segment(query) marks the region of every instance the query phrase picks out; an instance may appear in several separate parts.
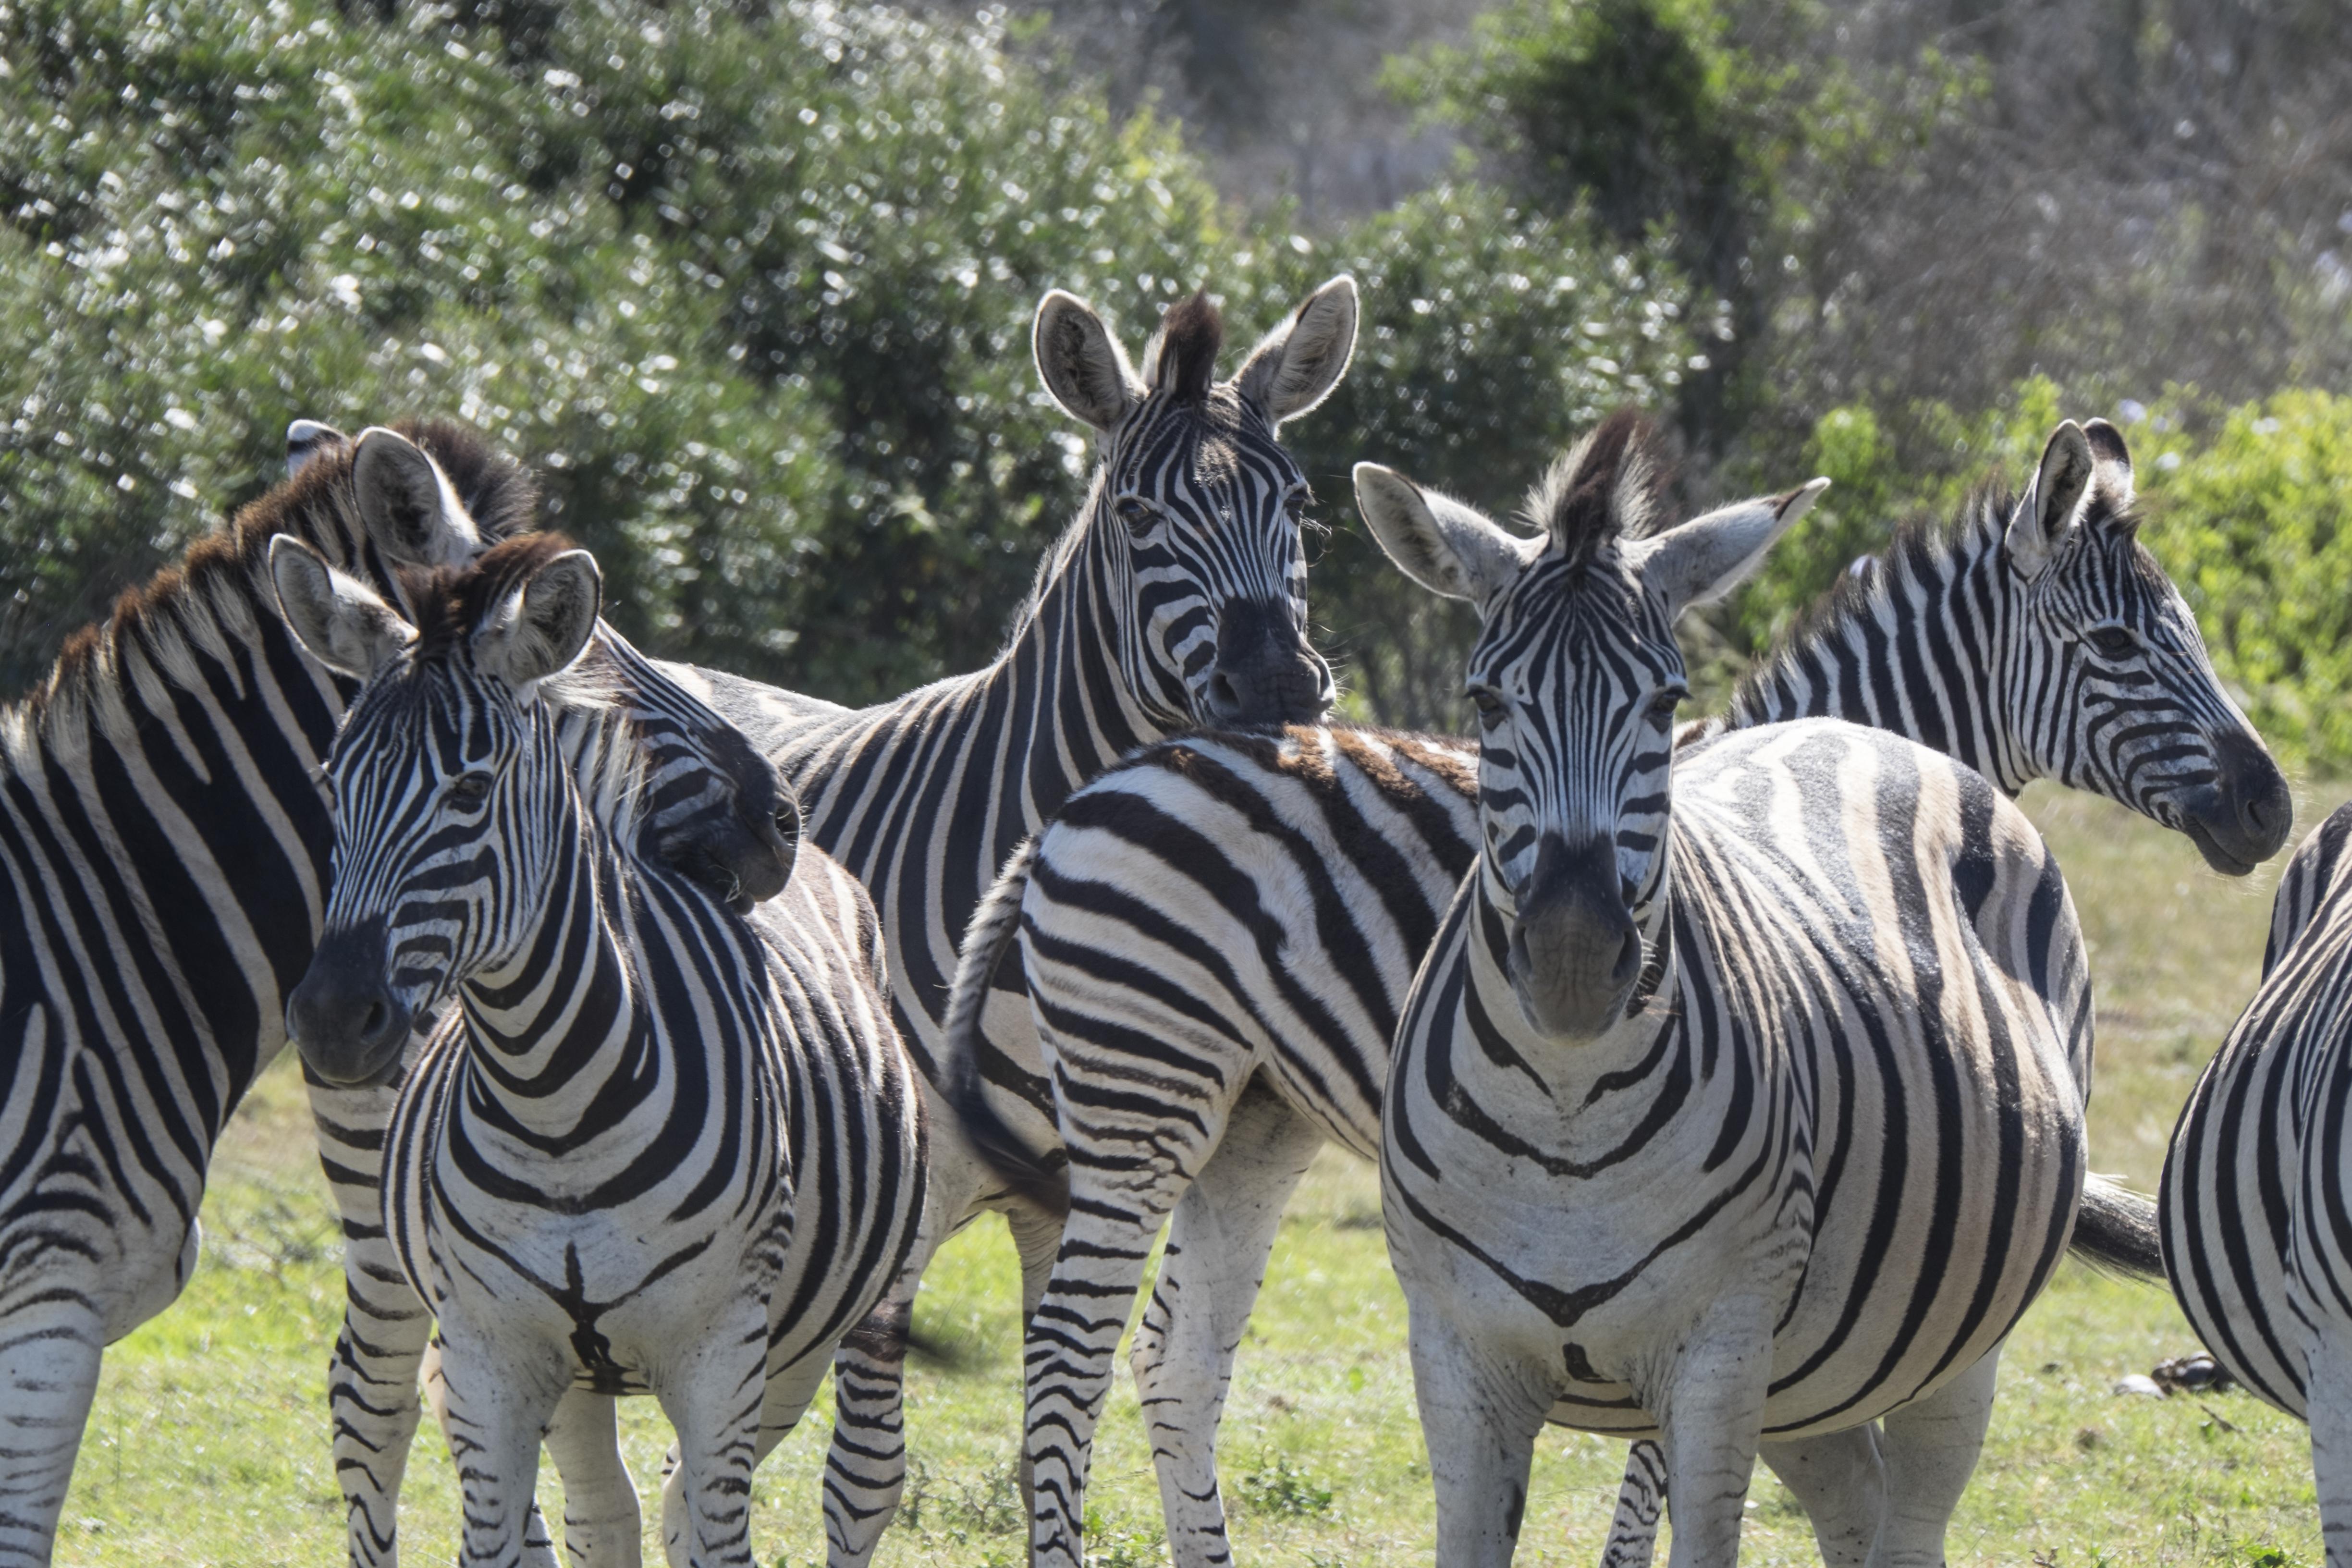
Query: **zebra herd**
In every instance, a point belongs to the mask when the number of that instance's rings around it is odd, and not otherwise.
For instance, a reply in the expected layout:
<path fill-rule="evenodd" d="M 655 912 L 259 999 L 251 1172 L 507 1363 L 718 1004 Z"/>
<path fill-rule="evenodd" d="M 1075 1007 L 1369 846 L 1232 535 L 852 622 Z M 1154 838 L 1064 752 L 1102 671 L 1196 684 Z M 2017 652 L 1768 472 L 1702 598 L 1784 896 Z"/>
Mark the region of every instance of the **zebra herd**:
<path fill-rule="evenodd" d="M 2245 874 L 2288 838 L 2287 784 L 2215 676 L 2189 608 L 2140 542 L 2127 447 L 2108 424 L 2060 425 L 2022 493 L 1983 492 L 1950 522 L 1906 525 L 1781 639 L 1715 719 L 1686 724 L 1678 614 L 1734 586 L 1812 503 L 1824 480 L 1670 522 L 1654 435 L 1631 413 L 1607 418 L 1534 484 L 1517 531 L 1370 462 L 1354 473 L 1360 517 L 1408 577 L 1480 613 L 1466 675 L 1475 740 L 1333 724 L 1334 679 L 1307 635 L 1303 474 L 1279 440 L 1349 370 L 1359 299 L 1344 276 L 1317 289 L 1222 381 L 1223 322 L 1203 296 L 1173 306 L 1135 360 L 1085 303 L 1049 292 L 1033 334 L 1045 390 L 1097 437 L 1093 482 L 991 666 L 861 710 L 640 656 L 604 623 L 594 561 L 534 525 L 535 491 L 521 467 L 453 426 L 289 429 L 288 479 L 67 646 L 47 680 L 1 714 L 0 1562 L 47 1563 L 104 1347 L 170 1304 L 194 1268 L 206 1163 L 231 1109 L 288 1038 L 297 1043 L 345 1240 L 346 1315 L 330 1368 L 333 1450 L 354 1568 L 396 1563 L 398 1494 L 424 1388 L 458 1468 L 466 1564 L 554 1563 L 531 1494 L 542 1445 L 564 1480 L 562 1551 L 578 1563 L 636 1563 L 643 1509 L 616 1443 L 614 1400 L 650 1393 L 677 1430 L 660 1510 L 672 1563 L 749 1565 L 751 1471 L 835 1373 L 823 1515 L 834 1568 L 870 1562 L 907 1479 L 902 1389 L 914 1291 L 940 1243 L 985 1211 L 1004 1213 L 1023 1263 L 1030 1560 L 1083 1568 L 1090 1446 L 1155 1237 L 1169 1238 L 1132 1352 L 1177 1564 L 1231 1563 L 1215 1447 L 1225 1389 L 1286 1201 L 1325 1141 L 1378 1166 L 1434 1486 L 1440 1563 L 1507 1563 L 1545 1422 L 1633 1439 L 1606 1561 L 1644 1563 L 1668 1511 L 1675 1565 L 1735 1561 L 1744 1495 L 1759 1456 L 1803 1504 L 1831 1563 L 1935 1563 L 1990 1422 L 2000 1344 L 2067 1250 L 2172 1286 L 2215 1356 L 2263 1397 L 2309 1419 L 2329 1562 L 2352 1566 L 2352 1173 L 2341 1144 L 2352 1057 L 2352 807 L 2307 839 L 2282 884 L 2262 988 L 2189 1102 L 2156 1204 L 2085 1172 L 2093 1026 L 2087 956 L 2058 864 L 2010 798 L 2038 777 L 2105 795 L 2190 838 L 2217 871 Z"/>

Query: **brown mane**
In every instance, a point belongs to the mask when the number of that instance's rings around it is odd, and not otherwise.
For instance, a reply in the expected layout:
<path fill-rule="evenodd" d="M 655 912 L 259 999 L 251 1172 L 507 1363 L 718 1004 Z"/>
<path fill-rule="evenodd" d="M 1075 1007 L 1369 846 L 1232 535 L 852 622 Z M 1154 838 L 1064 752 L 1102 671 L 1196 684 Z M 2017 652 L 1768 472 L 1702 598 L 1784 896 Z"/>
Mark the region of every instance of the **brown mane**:
<path fill-rule="evenodd" d="M 530 533 L 501 542 L 465 566 L 401 572 L 402 587 L 415 613 L 418 637 L 414 651 L 414 668 L 446 659 L 494 615 L 518 588 L 556 557 L 577 547 L 561 532 Z"/>
<path fill-rule="evenodd" d="M 27 709 L 35 714 L 85 689 L 94 669 L 111 662 L 111 652 L 127 645 L 153 647 L 161 637 L 191 628 L 189 619 L 227 597 L 250 598 L 265 572 L 268 542 L 278 533 L 291 534 L 320 549 L 331 563 L 374 577 L 352 480 L 354 442 L 331 442 L 297 474 L 239 509 L 225 525 L 194 542 L 179 561 L 120 595 L 108 617 L 75 631 L 65 641 L 49 676 L 28 694 Z M 441 419 L 406 420 L 391 426 L 424 448 L 442 468 L 484 538 L 499 539 L 531 527 L 539 500 L 537 482 L 522 466 L 461 425 Z"/>
<path fill-rule="evenodd" d="M 1199 403 L 1206 399 L 1214 383 L 1216 361 L 1223 345 L 1223 329 L 1221 314 L 1203 290 L 1170 307 L 1161 321 L 1155 385 L 1179 402 Z"/>

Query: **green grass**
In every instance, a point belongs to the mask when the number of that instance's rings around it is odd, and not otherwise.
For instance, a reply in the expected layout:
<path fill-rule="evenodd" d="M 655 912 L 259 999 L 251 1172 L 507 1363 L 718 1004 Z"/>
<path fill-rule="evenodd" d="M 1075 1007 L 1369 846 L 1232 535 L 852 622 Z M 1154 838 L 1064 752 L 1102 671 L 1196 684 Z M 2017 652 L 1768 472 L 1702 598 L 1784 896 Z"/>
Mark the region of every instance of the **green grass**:
<path fill-rule="evenodd" d="M 103 1564 L 336 1563 L 342 1521 L 323 1420 L 324 1369 L 341 1305 L 334 1237 L 297 1079 L 281 1062 L 240 1110 L 215 1168 L 203 1266 L 181 1303 L 110 1352 L 60 1538 L 59 1561 Z M 2069 1268 L 2013 1335 L 1989 1449 L 1951 1533 L 1952 1561 L 2095 1568 L 2099 1564 L 2317 1564 L 2321 1553 L 2304 1428 L 2242 1394 L 2158 1400 L 2112 1394 L 2114 1380 L 2194 1345 L 2168 1297 Z M 1238 1557 L 1247 1564 L 1361 1567 L 1428 1562 L 1432 1505 L 1404 1350 L 1402 1302 L 1385 1260 L 1372 1172 L 1327 1152 L 1292 1209 L 1237 1373 L 1223 1442 Z M 2092 1164 L 2152 1186 L 2179 1104 L 2253 986 L 2278 861 L 2242 883 L 2212 877 L 2187 844 L 2103 803 L 2038 788 L 2027 803 L 2063 858 L 2092 947 L 2101 1009 Z M 935 1267 L 919 1311 L 924 1329 L 965 1349 L 961 1370 L 912 1374 L 909 1429 L 916 1467 L 908 1506 L 878 1556 L 885 1568 L 1018 1563 L 1016 1270 L 1002 1226 L 992 1219 L 950 1246 Z M 1556 1430 L 1540 1444 L 1520 1563 L 1587 1565 L 1597 1559 L 1623 1452 L 1617 1444 Z M 1124 1372 L 1096 1450 L 1096 1561 L 1108 1566 L 1161 1563 L 1156 1485 Z M 831 1410 L 824 1401 L 760 1472 L 755 1528 L 762 1564 L 822 1562 L 817 1481 Z M 407 1479 L 404 1545 L 413 1564 L 454 1555 L 455 1489 L 446 1451 L 428 1416 Z M 1767 1473 L 1752 1490 L 1744 1560 L 1770 1564 L 1816 1562 L 1801 1514 Z M 649 1402 L 635 1401 L 624 1415 L 628 1455 L 649 1496 L 667 1435 Z M 2340 790 L 2300 800 L 2305 828 L 2343 796 Z"/>

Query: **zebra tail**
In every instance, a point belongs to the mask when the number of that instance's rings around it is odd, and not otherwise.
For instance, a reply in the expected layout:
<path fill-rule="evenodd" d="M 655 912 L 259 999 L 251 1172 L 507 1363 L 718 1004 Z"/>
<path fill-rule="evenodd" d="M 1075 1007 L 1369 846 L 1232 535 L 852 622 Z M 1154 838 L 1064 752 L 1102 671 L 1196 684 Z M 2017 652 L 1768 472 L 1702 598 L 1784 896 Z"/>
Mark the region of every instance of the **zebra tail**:
<path fill-rule="evenodd" d="M 2094 1174 L 2086 1178 L 2069 1247 L 2072 1256 L 2103 1271 L 2139 1280 L 2161 1283 L 2167 1279 L 2161 1245 L 2158 1210 L 2154 1199 L 2125 1187 L 2110 1178 Z"/>
<path fill-rule="evenodd" d="M 984 1162 L 1016 1194 L 1051 1215 L 1066 1215 L 1070 1205 L 1066 1155 L 1041 1157 L 1028 1149 L 999 1116 L 988 1100 L 983 1082 L 983 1058 L 995 1050 L 984 1033 L 983 1018 L 995 977 L 1019 928 L 1021 906 L 1040 840 L 1033 836 L 1015 851 L 971 918 L 963 939 L 945 1022 L 948 1097 L 968 1139 Z"/>

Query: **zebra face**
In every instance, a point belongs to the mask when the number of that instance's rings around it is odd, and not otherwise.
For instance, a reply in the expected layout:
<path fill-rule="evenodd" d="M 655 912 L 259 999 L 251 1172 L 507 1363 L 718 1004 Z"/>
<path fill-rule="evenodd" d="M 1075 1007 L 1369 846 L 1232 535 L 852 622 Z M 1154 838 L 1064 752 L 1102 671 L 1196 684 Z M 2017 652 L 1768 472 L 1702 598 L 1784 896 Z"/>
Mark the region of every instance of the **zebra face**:
<path fill-rule="evenodd" d="M 364 585 L 332 571 L 294 540 L 281 540 L 272 552 L 273 574 L 289 625 L 316 657 L 363 680 L 327 764 L 338 817 L 324 931 L 304 978 L 289 997 L 289 1027 L 313 1074 L 331 1084 L 380 1082 L 394 1071 L 415 1021 L 432 1019 L 458 984 L 511 963 L 528 947 L 562 864 L 569 770 L 539 688 L 578 658 L 593 628 L 600 593 L 592 559 L 543 534 L 499 544 L 470 566 L 408 579 L 415 626 Z"/>
<path fill-rule="evenodd" d="M 1806 509 L 1825 480 L 1777 499 L 1747 502 L 1654 534 L 1655 473 L 1644 425 L 1630 416 L 1616 416 L 1560 460 L 1531 495 L 1526 512 L 1543 531 L 1532 539 L 1510 534 L 1474 510 L 1368 464 L 1356 469 L 1360 506 L 1376 535 L 1407 574 L 1438 592 L 1480 604 L 1483 626 L 1469 660 L 1466 689 L 1481 725 L 1479 894 L 1505 937 L 1499 962 L 1528 1025 L 1546 1039 L 1589 1042 L 1627 1014 L 1644 963 L 1644 922 L 1658 907 L 1666 875 L 1675 712 L 1688 693 L 1673 622 L 1685 606 L 1728 590 Z"/>
<path fill-rule="evenodd" d="M 2013 570 L 2024 574 L 2022 638 L 2008 679 L 2027 721 L 2019 726 L 2036 769 L 2071 786 L 2106 795 L 2189 837 L 2214 869 L 2242 876 L 2281 848 L 2292 824 L 2292 799 L 2284 775 L 2243 713 L 2221 688 L 2191 610 L 2137 537 L 2129 456 L 2120 433 L 2103 420 L 2081 428 L 2066 424 L 2051 439 L 2033 484 L 2013 516 L 2005 540 Z"/>
<path fill-rule="evenodd" d="M 1034 345 L 1042 379 L 1063 407 L 1097 430 L 1102 463 L 1076 545 L 1099 592 L 1125 685 L 1158 726 L 1271 724 L 1319 720 L 1336 695 L 1329 669 L 1307 640 L 1302 522 L 1309 489 L 1276 435 L 1282 422 L 1318 405 L 1343 375 L 1354 343 L 1357 297 L 1350 279 L 1326 283 L 1255 349 L 1231 383 L 1214 381 L 1223 322 L 1204 295 L 1172 307 L 1146 350 L 1139 375 L 1095 313 L 1068 294 L 1049 293 L 1037 313 Z"/>

